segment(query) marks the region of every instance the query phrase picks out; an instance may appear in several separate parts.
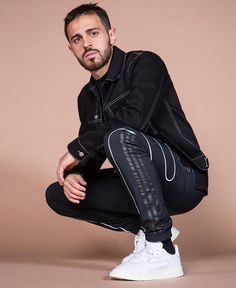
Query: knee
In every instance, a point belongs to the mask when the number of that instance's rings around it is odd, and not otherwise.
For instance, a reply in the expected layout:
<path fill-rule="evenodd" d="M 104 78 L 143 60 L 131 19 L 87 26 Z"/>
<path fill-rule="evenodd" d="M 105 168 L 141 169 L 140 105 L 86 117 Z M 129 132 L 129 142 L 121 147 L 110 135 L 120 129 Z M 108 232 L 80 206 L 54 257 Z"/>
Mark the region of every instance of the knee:
<path fill-rule="evenodd" d="M 64 191 L 63 186 L 62 186 L 57 182 L 55 182 L 48 187 L 45 194 L 47 204 L 53 211 L 62 216 L 73 217 L 73 218 L 82 219 L 83 213 L 82 215 L 81 209 L 77 209 L 82 205 L 74 204 L 67 199 L 64 193 Z"/>
<path fill-rule="evenodd" d="M 120 128 L 115 128 L 109 131 L 104 137 L 104 146 L 106 150 L 111 149 L 111 147 L 123 146 L 127 144 L 131 141 L 133 141 L 134 136 L 137 134 L 137 131 L 134 129 L 130 127 L 118 127 Z"/>
<path fill-rule="evenodd" d="M 58 182 L 54 182 L 56 183 L 52 183 L 47 189 L 45 193 L 45 195 L 46 201 L 49 207 L 55 211 L 56 209 L 57 204 L 59 201 L 59 194 L 62 192 L 59 190 L 63 190 L 63 189 L 59 184 Z"/>

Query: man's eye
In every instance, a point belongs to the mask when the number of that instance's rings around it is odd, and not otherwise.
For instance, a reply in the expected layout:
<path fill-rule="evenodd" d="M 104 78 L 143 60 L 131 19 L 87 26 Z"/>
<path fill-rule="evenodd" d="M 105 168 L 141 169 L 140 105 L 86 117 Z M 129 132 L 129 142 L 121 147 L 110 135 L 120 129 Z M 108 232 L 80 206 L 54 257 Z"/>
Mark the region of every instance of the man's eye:
<path fill-rule="evenodd" d="M 92 34 L 91 35 L 92 37 L 96 37 L 98 35 L 98 31 L 94 31 L 90 33 Z"/>
<path fill-rule="evenodd" d="M 80 42 L 81 40 L 81 38 L 75 38 L 73 41 L 74 44 L 76 44 Z"/>

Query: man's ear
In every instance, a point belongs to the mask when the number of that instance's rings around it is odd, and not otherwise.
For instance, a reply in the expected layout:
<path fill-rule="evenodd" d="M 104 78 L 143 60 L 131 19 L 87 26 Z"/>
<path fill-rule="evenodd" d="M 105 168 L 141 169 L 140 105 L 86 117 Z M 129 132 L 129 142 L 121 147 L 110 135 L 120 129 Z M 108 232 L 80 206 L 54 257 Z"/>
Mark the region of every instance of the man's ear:
<path fill-rule="evenodd" d="M 75 55 L 72 47 L 70 43 L 69 42 L 68 47 L 69 49 L 73 55 Z"/>
<path fill-rule="evenodd" d="M 68 47 L 71 52 L 73 52 L 72 49 L 71 44 L 68 44 Z"/>
<path fill-rule="evenodd" d="M 115 28 L 111 28 L 109 31 L 110 42 L 112 46 L 113 45 L 114 45 L 116 41 L 116 29 Z"/>

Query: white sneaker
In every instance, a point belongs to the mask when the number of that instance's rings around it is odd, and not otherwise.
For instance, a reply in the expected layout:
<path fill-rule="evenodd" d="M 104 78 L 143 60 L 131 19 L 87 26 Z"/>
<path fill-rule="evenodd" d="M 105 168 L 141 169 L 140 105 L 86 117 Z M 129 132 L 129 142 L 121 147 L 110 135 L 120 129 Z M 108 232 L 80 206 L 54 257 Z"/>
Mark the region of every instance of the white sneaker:
<path fill-rule="evenodd" d="M 113 278 L 128 280 L 151 280 L 180 277 L 184 275 L 177 245 L 175 245 L 175 254 L 171 254 L 167 253 L 165 249 L 163 249 L 163 244 L 160 242 L 152 243 L 146 241 L 145 248 L 140 252 L 134 255 L 129 260 L 122 263 L 116 267 L 110 272 L 109 276 Z"/>
<path fill-rule="evenodd" d="M 145 235 L 143 231 L 141 230 L 140 229 L 137 235 L 135 235 L 134 242 L 134 249 L 131 254 L 130 254 L 124 258 L 122 259 L 121 263 L 125 263 L 126 262 L 132 257 L 143 250 L 145 246 Z"/>
<path fill-rule="evenodd" d="M 122 259 L 121 263 L 123 263 L 127 261 L 132 257 L 143 250 L 145 247 L 145 235 L 143 231 L 141 230 L 140 229 L 137 235 L 135 235 L 134 242 L 134 249 L 131 254 Z M 180 233 L 179 229 L 178 231 L 173 225 L 171 229 L 172 236 L 171 238 L 172 242 L 177 238 Z"/>

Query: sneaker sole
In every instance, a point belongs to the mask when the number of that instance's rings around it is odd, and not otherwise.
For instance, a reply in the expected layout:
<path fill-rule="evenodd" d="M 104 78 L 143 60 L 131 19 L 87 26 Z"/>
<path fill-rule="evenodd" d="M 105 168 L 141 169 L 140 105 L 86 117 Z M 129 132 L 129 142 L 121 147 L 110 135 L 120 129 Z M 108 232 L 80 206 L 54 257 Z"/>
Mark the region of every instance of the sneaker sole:
<path fill-rule="evenodd" d="M 161 271 L 160 269 L 158 272 L 151 272 L 147 273 L 144 275 L 133 275 L 128 273 L 124 275 L 119 275 L 119 273 L 112 273 L 112 271 L 109 275 L 109 277 L 117 279 L 127 280 L 138 281 L 158 280 L 161 279 L 168 279 L 182 277 L 184 274 L 182 267 L 182 266 L 171 269 Z"/>

